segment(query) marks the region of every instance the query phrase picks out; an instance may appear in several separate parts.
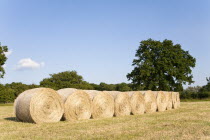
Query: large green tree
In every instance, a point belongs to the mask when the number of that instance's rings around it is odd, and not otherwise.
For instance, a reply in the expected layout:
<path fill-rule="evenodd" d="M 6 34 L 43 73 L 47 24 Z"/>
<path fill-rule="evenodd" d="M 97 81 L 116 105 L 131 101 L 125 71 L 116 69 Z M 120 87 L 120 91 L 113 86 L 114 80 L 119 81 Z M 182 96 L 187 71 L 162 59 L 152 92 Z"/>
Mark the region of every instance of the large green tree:
<path fill-rule="evenodd" d="M 50 78 L 46 78 L 44 79 L 40 82 L 40 86 L 52 88 L 58 90 L 56 89 L 69 88 L 88 89 L 93 89 L 93 88 L 88 82 L 84 81 L 82 76 L 77 74 L 77 72 L 75 71 L 64 71 L 66 72 L 62 72 L 55 74 L 50 74 Z"/>
<path fill-rule="evenodd" d="M 185 51 L 182 49 L 180 44 L 175 44 L 170 40 L 158 41 L 149 39 L 140 42 L 140 46 L 136 52 L 136 59 L 133 60 L 133 64 L 134 68 L 131 73 L 127 74 L 128 80 L 131 80 L 134 85 L 135 89 L 150 90 L 162 90 L 183 91 L 183 84 L 190 84 L 194 82 L 192 79 L 193 77 L 191 69 L 195 67 L 196 59 L 191 56 L 188 51 Z"/>
<path fill-rule="evenodd" d="M 6 46 L 2 46 L 0 42 L 0 78 L 3 78 L 5 73 L 4 67 L 3 66 L 5 63 L 7 59 L 6 55 L 5 54 L 7 51 L 8 53 L 8 47 Z"/>

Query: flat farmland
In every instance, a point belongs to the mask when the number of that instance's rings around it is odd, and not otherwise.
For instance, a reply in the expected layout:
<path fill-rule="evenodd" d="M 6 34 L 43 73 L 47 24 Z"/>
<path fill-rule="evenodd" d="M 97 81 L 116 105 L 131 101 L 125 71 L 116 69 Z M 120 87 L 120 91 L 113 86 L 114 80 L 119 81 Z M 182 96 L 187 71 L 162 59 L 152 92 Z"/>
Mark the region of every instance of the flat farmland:
<path fill-rule="evenodd" d="M 126 139 L 124 140 L 131 139 L 180 139 L 210 139 L 210 102 L 206 101 L 207 102 L 185 102 L 181 103 L 181 107 L 179 109 L 162 112 L 158 112 L 151 114 L 146 114 L 138 116 L 130 116 L 114 118 L 93 120 L 89 120 L 70 122 L 60 121 L 62 122 L 47 124 L 37 124 L 17 122 L 14 115 L 12 105 L 0 106 L 0 139 L 6 139 L 4 140 L 13 139 L 72 139 Z"/>

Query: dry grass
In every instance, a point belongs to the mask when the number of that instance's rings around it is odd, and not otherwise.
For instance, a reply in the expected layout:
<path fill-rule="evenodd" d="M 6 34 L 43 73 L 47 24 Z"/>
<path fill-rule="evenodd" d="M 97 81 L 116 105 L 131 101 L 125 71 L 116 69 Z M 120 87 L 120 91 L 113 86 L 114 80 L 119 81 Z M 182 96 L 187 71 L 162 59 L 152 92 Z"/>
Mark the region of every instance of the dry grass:
<path fill-rule="evenodd" d="M 39 124 L 23 123 L 14 121 L 13 108 L 12 106 L 0 106 L 0 139 L 6 139 L 4 140 L 13 139 L 126 139 L 124 140 L 131 139 L 210 139 L 210 102 L 186 102 L 181 104 L 181 108 L 176 110 L 172 110 L 163 112 L 159 112 L 151 114 L 146 114 L 138 116 L 128 116 L 116 118 L 103 119 L 97 120 L 88 120 L 73 122 L 60 122 L 52 124 Z"/>

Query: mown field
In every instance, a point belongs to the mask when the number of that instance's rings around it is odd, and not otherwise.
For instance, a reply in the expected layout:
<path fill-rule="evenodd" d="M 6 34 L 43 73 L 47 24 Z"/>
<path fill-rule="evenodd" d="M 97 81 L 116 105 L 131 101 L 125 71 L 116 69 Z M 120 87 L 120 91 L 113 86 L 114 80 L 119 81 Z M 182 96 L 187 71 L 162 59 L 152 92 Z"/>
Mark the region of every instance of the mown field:
<path fill-rule="evenodd" d="M 126 139 L 171 139 L 210 139 L 210 102 L 183 102 L 180 109 L 163 112 L 159 112 L 152 114 L 147 114 L 139 116 L 130 116 L 115 118 L 96 120 L 91 120 L 72 122 L 61 122 L 50 124 L 32 124 L 28 123 L 16 122 L 13 113 L 13 106 L 0 106 L 0 139 L 6 139 L 4 140 L 13 139 L 78 139 Z"/>

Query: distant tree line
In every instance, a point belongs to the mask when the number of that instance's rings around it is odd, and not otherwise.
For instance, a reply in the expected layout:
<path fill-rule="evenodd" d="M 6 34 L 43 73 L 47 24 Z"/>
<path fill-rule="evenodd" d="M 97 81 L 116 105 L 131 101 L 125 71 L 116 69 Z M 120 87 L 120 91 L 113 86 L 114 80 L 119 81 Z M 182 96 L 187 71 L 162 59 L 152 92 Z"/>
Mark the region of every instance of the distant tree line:
<path fill-rule="evenodd" d="M 199 86 L 193 87 L 189 87 L 183 91 L 181 92 L 180 93 L 180 98 L 183 99 L 209 99 L 210 97 L 210 83 L 209 83 L 206 85 L 201 87 Z"/>
<path fill-rule="evenodd" d="M 14 81 L 13 83 L 9 84 L 4 84 L 6 85 L 0 84 L 0 103 L 7 103 L 14 102 L 14 101 L 19 94 L 26 90 L 39 87 L 39 85 L 33 85 L 35 84 L 27 85 L 20 82 L 15 83 Z"/>
<path fill-rule="evenodd" d="M 24 84 L 20 82 L 15 82 L 8 84 L 2 85 L 4 84 L 0 84 L 0 103 L 7 103 L 14 102 L 14 101 L 18 95 L 26 90 L 34 88 L 43 87 L 52 88 L 52 89 L 56 90 L 64 88 L 73 88 L 91 90 L 96 90 L 105 91 L 103 90 L 110 91 L 128 91 L 132 90 L 132 88 L 131 84 L 124 83 L 116 84 L 107 84 L 102 82 L 99 84 L 87 83 L 89 82 L 84 81 L 82 76 L 77 74 L 77 72 L 75 71 L 64 71 L 66 72 L 62 72 L 55 74 L 50 74 L 50 77 L 42 80 L 39 85 L 32 84 L 30 85 Z"/>
<path fill-rule="evenodd" d="M 15 99 L 18 95 L 26 90 L 34 88 L 43 87 L 51 88 L 55 90 L 58 90 L 64 88 L 73 88 L 90 90 L 109 91 L 135 91 L 136 89 L 134 85 L 132 84 L 125 83 L 113 84 L 109 84 L 102 82 L 99 84 L 89 83 L 83 80 L 83 78 L 80 74 L 79 76 L 76 71 L 64 71 L 66 72 L 62 72 L 55 74 L 50 74 L 50 77 L 42 80 L 39 85 L 32 84 L 30 85 L 24 84 L 20 82 L 14 82 L 9 84 L 5 84 L 5 85 L 0 84 L 0 103 L 7 103 L 14 102 Z M 202 87 L 196 86 L 198 87 L 189 87 L 180 93 L 181 99 L 201 99 L 210 98 L 210 83 L 208 83 L 208 84 Z"/>

